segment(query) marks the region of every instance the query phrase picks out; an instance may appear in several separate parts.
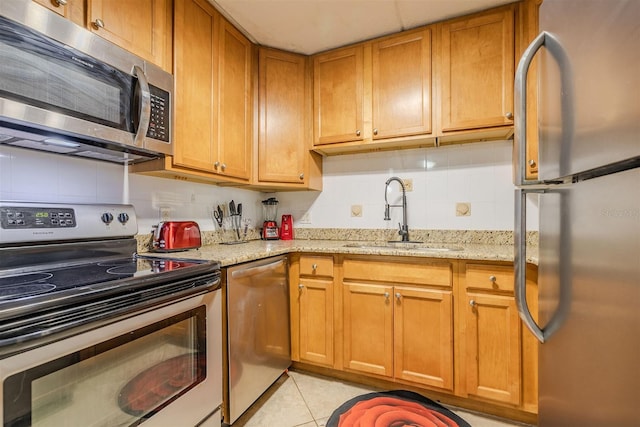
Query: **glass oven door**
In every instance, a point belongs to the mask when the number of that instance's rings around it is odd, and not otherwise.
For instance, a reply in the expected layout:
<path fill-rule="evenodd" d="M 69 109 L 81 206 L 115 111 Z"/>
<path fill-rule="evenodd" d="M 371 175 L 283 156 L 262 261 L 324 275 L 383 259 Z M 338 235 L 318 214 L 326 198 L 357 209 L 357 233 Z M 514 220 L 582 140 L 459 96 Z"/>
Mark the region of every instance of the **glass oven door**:
<path fill-rule="evenodd" d="M 86 346 L 83 342 L 97 339 L 113 325 L 101 328 L 14 356 L 1 362 L 9 361 L 9 365 L 25 365 L 12 373 L 3 372 L 3 427 L 32 426 L 44 427 L 77 426 L 135 426 L 147 420 L 162 420 L 164 410 L 195 388 L 202 393 L 211 377 L 217 378 L 221 388 L 220 371 L 207 363 L 220 358 L 210 354 L 214 350 L 207 336 L 207 319 L 212 315 L 206 305 L 199 305 L 185 310 L 179 310 L 160 320 L 151 312 L 119 322 L 120 333 Z M 64 342 L 78 347 L 48 359 L 48 347 L 59 347 Z M 220 405 L 211 400 L 211 406 L 200 415 L 195 415 L 199 409 L 193 408 L 194 414 L 184 414 L 185 421 L 194 415 L 197 422 Z M 140 322 L 142 316 L 154 321 Z M 132 330 L 126 331 L 125 324 L 129 324 Z M 201 296 L 190 300 L 203 300 Z M 167 306 L 158 310 L 168 311 Z M 181 399 L 188 403 L 189 397 Z"/>

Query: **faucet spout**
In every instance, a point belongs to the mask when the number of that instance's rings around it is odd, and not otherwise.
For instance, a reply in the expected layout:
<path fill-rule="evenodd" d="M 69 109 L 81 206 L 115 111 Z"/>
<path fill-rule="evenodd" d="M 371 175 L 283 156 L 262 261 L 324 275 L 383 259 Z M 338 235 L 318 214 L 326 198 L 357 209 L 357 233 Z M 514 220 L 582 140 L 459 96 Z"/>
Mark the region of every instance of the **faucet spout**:
<path fill-rule="evenodd" d="M 409 241 L 409 232 L 407 220 L 407 210 L 406 189 L 404 183 L 400 178 L 396 177 L 391 177 L 386 181 L 385 186 L 385 215 L 384 220 L 390 220 L 390 211 L 389 213 L 391 207 L 402 207 L 403 213 L 403 222 L 401 226 L 399 223 L 399 229 L 398 234 L 402 236 L 402 241 L 404 242 Z M 390 205 L 387 198 L 388 187 L 392 181 L 396 181 L 400 184 L 402 191 L 402 205 Z"/>

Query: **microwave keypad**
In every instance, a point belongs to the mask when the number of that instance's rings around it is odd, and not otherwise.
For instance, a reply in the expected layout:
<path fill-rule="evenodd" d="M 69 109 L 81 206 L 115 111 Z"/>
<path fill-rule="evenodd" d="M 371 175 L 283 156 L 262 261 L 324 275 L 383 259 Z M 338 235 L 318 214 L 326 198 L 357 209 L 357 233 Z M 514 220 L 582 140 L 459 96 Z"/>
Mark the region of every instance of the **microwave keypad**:
<path fill-rule="evenodd" d="M 147 137 L 167 142 L 169 142 L 170 105 L 169 102 L 169 93 L 150 85 L 151 99 L 151 115 L 149 127 L 147 133 Z"/>

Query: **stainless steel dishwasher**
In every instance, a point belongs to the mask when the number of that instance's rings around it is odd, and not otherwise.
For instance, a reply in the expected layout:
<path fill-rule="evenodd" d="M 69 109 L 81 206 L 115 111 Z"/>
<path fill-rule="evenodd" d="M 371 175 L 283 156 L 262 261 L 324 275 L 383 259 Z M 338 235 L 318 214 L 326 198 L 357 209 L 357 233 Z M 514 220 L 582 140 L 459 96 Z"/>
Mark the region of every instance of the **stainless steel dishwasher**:
<path fill-rule="evenodd" d="M 222 288 L 226 295 L 226 328 L 225 339 L 227 352 L 225 364 L 224 423 L 231 426 L 278 378 L 291 365 L 289 314 L 289 299 L 287 265 L 286 256 L 279 256 L 226 268 L 226 286 Z"/>

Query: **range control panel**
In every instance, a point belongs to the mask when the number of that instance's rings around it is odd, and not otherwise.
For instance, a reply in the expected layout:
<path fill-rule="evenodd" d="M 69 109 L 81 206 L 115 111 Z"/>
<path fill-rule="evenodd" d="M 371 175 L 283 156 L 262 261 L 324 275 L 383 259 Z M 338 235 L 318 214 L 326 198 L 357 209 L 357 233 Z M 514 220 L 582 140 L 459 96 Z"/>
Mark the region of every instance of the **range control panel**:
<path fill-rule="evenodd" d="M 39 228 L 68 227 L 76 227 L 76 218 L 74 210 L 70 208 L 43 208 L 21 207 L 9 207 L 0 208 L 0 226 L 4 229 Z"/>
<path fill-rule="evenodd" d="M 131 237 L 137 235 L 137 221 L 134 206 L 125 204 L 46 204 L 27 202 L 20 202 L 0 201 L 0 244 L 26 242 L 36 242 L 52 240 L 66 240 Z"/>

